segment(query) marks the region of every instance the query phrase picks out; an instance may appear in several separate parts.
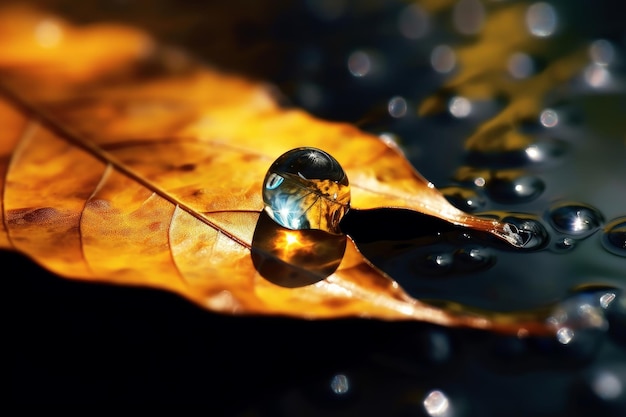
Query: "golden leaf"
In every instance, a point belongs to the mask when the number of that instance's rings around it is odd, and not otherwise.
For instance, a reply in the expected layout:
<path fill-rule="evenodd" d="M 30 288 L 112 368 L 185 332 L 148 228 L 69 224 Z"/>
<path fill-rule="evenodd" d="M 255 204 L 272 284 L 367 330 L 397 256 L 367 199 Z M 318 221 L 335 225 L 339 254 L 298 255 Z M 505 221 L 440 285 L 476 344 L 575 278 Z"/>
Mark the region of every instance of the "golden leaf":
<path fill-rule="evenodd" d="M 0 115 L 4 129 L 0 135 L 2 214 L 0 247 L 19 251 L 60 276 L 119 284 L 148 286 L 173 291 L 212 311 L 236 314 L 269 314 L 316 318 L 356 316 L 384 319 L 412 319 L 447 325 L 462 325 L 515 333 L 521 327 L 538 332 L 546 331 L 545 325 L 529 316 L 510 316 L 488 313 L 472 314 L 451 304 L 436 308 L 409 297 L 395 282 L 364 259 L 352 241 L 326 240 L 315 231 L 289 231 L 263 222 L 262 179 L 273 160 L 287 150 L 303 146 L 321 148 L 339 160 L 350 180 L 353 208 L 364 209 L 383 207 L 407 208 L 490 233 L 515 244 L 518 237 L 500 222 L 468 215 L 451 206 L 433 186 L 416 172 L 398 149 L 348 124 L 319 121 L 302 111 L 279 108 L 272 96 L 272 87 L 219 72 L 198 63 L 182 51 L 160 46 L 140 31 L 123 26 L 101 24 L 76 27 L 56 17 L 23 9 L 8 9 L 0 12 L 0 71 L 5 98 L 0 99 Z M 283 267 L 319 277 L 310 285 L 292 288 L 277 285 L 261 276 L 268 259 L 274 272 Z M 330 254 L 318 270 L 307 255 L 326 251 Z"/>

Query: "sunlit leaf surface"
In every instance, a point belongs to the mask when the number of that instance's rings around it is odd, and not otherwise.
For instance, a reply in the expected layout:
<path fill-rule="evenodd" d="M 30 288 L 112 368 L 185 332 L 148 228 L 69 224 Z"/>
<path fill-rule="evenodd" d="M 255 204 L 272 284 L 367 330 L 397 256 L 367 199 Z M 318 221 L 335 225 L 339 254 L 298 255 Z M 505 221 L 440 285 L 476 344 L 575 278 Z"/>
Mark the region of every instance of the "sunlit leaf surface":
<path fill-rule="evenodd" d="M 294 147 L 313 146 L 325 150 L 339 160 L 350 180 L 353 207 L 361 209 L 380 207 L 405 207 L 495 234 L 516 243 L 514 235 L 500 223 L 467 215 L 452 206 L 412 168 L 396 148 L 347 124 L 322 122 L 298 110 L 284 110 L 276 105 L 268 86 L 223 74 L 200 65 L 182 51 L 160 47 L 142 32 L 125 27 L 101 24 L 77 28 L 58 18 L 24 9 L 10 9 L 2 13 L 3 30 L 0 57 L 5 95 L 2 105 L 3 124 L 12 128 L 3 130 L 3 246 L 22 252 L 61 276 L 123 284 L 145 285 L 174 291 L 213 311 L 294 315 L 309 318 L 353 316 L 416 319 L 450 325 L 465 325 L 516 330 L 505 322 L 498 324 L 486 318 L 427 306 L 408 296 L 395 282 L 370 265 L 348 240 L 345 255 L 342 246 L 327 272 L 314 274 L 310 285 L 290 289 L 265 280 L 252 263 L 251 250 L 295 266 L 298 256 L 288 251 L 290 246 L 305 247 L 297 236 L 285 241 L 278 238 L 254 248 L 253 236 L 263 205 L 260 192 L 264 175 L 274 158 Z"/>

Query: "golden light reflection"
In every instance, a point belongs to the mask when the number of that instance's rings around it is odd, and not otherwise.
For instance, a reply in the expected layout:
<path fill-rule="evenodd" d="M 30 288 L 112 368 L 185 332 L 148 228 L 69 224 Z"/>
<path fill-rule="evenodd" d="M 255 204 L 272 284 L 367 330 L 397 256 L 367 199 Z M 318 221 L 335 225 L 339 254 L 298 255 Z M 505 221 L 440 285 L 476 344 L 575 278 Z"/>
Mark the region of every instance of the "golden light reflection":
<path fill-rule="evenodd" d="M 308 239 L 301 231 L 285 230 L 280 230 L 277 234 L 275 242 L 275 249 L 281 252 L 283 257 L 287 259 L 291 258 L 295 256 L 314 253 L 316 243 L 314 240 Z"/>

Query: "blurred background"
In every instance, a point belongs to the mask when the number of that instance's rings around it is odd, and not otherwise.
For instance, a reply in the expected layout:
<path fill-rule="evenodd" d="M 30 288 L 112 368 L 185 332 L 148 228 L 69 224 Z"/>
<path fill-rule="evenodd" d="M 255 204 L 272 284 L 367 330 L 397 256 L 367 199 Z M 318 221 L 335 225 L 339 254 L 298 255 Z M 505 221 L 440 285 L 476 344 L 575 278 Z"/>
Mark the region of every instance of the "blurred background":
<path fill-rule="evenodd" d="M 626 15 L 622 1 L 508 1 L 504 0 L 382 1 L 317 0 L 297 1 L 162 1 L 130 0 L 78 2 L 50 0 L 29 2 L 78 23 L 116 21 L 142 27 L 163 42 L 187 49 L 211 66 L 273 84 L 284 107 L 299 106 L 324 119 L 346 121 L 400 145 L 409 160 L 456 205 L 467 211 L 506 219 L 533 236 L 526 251 L 511 251 L 420 216 L 383 212 L 349 219 L 344 225 L 364 253 L 417 298 L 447 300 L 505 313 L 548 306 L 583 321 L 586 306 L 601 316 L 602 326 L 567 325 L 570 330 L 550 339 L 508 337 L 464 329 L 450 329 L 419 323 L 391 323 L 368 320 L 305 321 L 270 317 L 246 318 L 221 316 L 202 311 L 174 295 L 152 290 L 94 285 L 59 279 L 17 254 L 4 252 L 8 334 L 11 399 L 24 403 L 75 402 L 198 403 L 212 416 L 551 416 L 626 415 L 626 261 L 625 257 L 626 175 L 626 101 L 625 88 Z M 372 231 L 373 220 L 391 226 Z"/>

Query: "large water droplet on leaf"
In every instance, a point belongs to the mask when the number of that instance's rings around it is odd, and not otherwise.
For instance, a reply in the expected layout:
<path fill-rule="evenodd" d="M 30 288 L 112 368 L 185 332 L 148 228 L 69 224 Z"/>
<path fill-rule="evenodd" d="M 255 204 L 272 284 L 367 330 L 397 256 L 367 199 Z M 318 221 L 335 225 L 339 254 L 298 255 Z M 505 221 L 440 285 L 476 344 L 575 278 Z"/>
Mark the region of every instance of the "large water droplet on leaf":
<path fill-rule="evenodd" d="M 314 148 L 305 147 L 291 150 L 280 156 L 271 166 L 265 178 L 263 188 L 263 197 L 265 209 L 269 216 L 281 226 L 294 230 L 317 229 L 336 234 L 340 233 L 339 223 L 348 210 L 350 201 L 350 191 L 348 179 L 340 164 L 331 156 L 324 151 Z"/>

